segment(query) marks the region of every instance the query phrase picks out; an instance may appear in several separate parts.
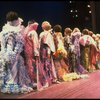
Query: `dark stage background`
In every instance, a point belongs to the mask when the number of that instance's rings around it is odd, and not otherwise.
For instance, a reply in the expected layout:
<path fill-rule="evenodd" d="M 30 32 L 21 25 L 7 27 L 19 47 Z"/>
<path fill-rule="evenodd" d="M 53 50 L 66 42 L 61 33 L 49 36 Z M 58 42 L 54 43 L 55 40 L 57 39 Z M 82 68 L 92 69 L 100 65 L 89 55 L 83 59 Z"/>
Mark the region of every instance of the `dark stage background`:
<path fill-rule="evenodd" d="M 39 33 L 42 29 L 41 28 L 41 23 L 45 20 L 49 21 L 53 27 L 56 24 L 60 24 L 62 27 L 67 26 L 68 26 L 69 22 L 68 23 L 69 19 L 66 9 L 67 11 L 66 7 L 67 5 L 66 3 L 68 2 L 64 1 L 57 1 L 59 2 L 55 1 L 13 1 L 15 2 L 11 1 L 6 1 L 4 2 L 0 2 L 0 28 L 1 30 L 2 25 L 6 22 L 5 17 L 6 19 L 6 13 L 11 10 L 14 11 L 19 12 L 17 13 L 21 16 L 19 17 L 22 17 L 24 21 L 25 22 L 23 23 L 26 27 L 28 20 L 32 19 L 36 20 L 39 24 Z"/>
<path fill-rule="evenodd" d="M 2 28 L 2 27 L 6 21 L 6 13 L 11 10 L 14 11 L 18 12 L 19 16 L 23 18 L 24 22 L 25 23 L 23 23 L 26 27 L 28 20 L 32 19 L 36 20 L 39 24 L 38 32 L 40 33 L 42 31 L 41 27 L 41 23 L 45 20 L 49 21 L 51 24 L 53 26 L 57 24 L 60 24 L 63 28 L 62 33 L 65 27 L 71 27 L 73 29 L 75 27 L 79 27 L 81 31 L 84 28 L 89 28 L 91 31 L 93 27 L 92 23 L 91 14 L 87 14 L 88 10 L 86 7 L 87 3 L 89 3 L 90 2 L 80 1 L 75 1 L 71 4 L 70 5 L 69 1 L 30 1 L 26 0 L 28 1 L 0 1 L 0 32 Z M 100 24 L 99 26 L 100 19 L 100 15 L 99 11 L 100 5 L 100 1 L 98 4 L 97 2 L 95 3 L 96 13 L 97 15 L 95 19 L 92 20 L 96 20 L 96 30 L 93 30 L 99 32 L 100 32 Z M 78 10 L 77 15 L 78 13 L 78 17 L 73 17 L 74 14 L 75 16 L 75 13 L 70 13 L 71 8 L 72 9 L 76 9 Z"/>

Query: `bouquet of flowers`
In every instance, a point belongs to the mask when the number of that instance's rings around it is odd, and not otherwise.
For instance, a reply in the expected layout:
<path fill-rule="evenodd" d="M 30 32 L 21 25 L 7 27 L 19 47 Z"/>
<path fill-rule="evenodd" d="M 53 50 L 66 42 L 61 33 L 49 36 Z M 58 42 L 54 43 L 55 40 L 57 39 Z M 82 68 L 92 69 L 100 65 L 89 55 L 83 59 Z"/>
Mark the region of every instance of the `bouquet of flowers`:
<path fill-rule="evenodd" d="M 55 53 L 54 54 L 55 57 L 59 59 L 62 59 L 63 57 L 67 57 L 67 51 L 63 48 L 65 47 L 59 47 Z"/>
<path fill-rule="evenodd" d="M 66 81 L 70 81 L 75 80 L 81 78 L 79 77 L 81 76 L 76 73 L 65 73 L 63 76 L 63 80 Z"/>

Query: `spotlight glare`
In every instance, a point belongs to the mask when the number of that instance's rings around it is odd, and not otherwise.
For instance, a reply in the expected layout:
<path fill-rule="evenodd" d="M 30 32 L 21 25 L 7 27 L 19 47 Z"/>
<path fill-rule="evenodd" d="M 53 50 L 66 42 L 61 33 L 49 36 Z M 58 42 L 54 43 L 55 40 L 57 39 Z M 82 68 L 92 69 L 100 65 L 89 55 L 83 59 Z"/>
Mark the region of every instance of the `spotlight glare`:
<path fill-rule="evenodd" d="M 77 12 L 77 10 L 74 11 Z"/>
<path fill-rule="evenodd" d="M 74 15 L 77 17 L 78 17 L 78 15 Z"/>
<path fill-rule="evenodd" d="M 71 3 L 72 3 L 72 1 L 68 1 Z"/>
<path fill-rule="evenodd" d="M 73 12 L 73 10 L 70 10 L 70 12 Z"/>
<path fill-rule="evenodd" d="M 86 6 L 90 8 L 90 5 L 88 5 Z"/>
<path fill-rule="evenodd" d="M 91 11 L 88 12 L 91 13 Z"/>

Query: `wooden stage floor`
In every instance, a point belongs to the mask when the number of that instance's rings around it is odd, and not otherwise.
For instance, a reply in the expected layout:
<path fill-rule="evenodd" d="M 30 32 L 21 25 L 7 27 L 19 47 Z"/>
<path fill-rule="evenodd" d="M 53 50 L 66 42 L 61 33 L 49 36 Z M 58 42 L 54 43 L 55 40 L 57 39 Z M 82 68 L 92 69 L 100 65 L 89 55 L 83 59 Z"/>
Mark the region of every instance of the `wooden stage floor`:
<path fill-rule="evenodd" d="M 44 90 L 40 91 L 37 91 L 25 94 L 19 94 L 21 95 L 15 94 L 6 94 L 0 93 L 0 98 L 5 99 L 13 99 L 11 98 L 19 99 L 23 99 L 21 98 L 27 99 L 25 98 L 32 99 L 37 99 L 37 98 L 41 99 L 45 98 L 44 99 L 46 98 L 51 99 L 62 99 L 60 98 L 65 99 L 69 98 L 73 99 L 72 98 L 76 99 L 83 98 L 81 99 L 92 98 L 90 99 L 95 98 L 100 98 L 100 70 L 98 70 L 94 72 L 88 74 L 89 76 L 89 78 L 82 79 L 76 80 L 74 80 L 70 82 L 62 82 L 59 84 L 54 84 Z"/>

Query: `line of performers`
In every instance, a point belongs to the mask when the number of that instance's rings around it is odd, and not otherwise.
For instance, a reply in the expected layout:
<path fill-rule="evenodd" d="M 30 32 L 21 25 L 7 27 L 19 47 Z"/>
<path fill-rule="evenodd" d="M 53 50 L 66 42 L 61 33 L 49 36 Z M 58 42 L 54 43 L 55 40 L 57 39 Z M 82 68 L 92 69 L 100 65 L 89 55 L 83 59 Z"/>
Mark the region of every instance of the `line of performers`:
<path fill-rule="evenodd" d="M 59 84 L 60 83 L 64 81 L 70 81 L 81 78 L 88 77 L 87 73 L 95 71 L 95 70 L 100 68 L 100 34 L 95 34 L 87 29 L 83 29 L 82 33 L 78 28 L 74 28 L 72 31 L 70 28 L 65 28 L 64 32 L 64 36 L 63 38 L 62 32 L 62 28 L 60 25 L 56 25 L 52 28 L 49 22 L 48 21 L 44 21 L 41 26 L 43 30 L 38 36 L 37 32 L 38 24 L 36 21 L 32 20 L 29 21 L 27 27 L 24 27 L 22 24 L 23 20 L 20 18 L 16 12 L 11 11 L 7 13 L 6 17 L 7 23 L 2 27 L 2 31 L 0 33 L 0 43 L 1 47 L 0 56 L 0 91 L 4 93 L 23 93 L 30 92 L 35 90 L 35 88 L 39 91 L 40 91 L 46 88 L 55 83 Z"/>

